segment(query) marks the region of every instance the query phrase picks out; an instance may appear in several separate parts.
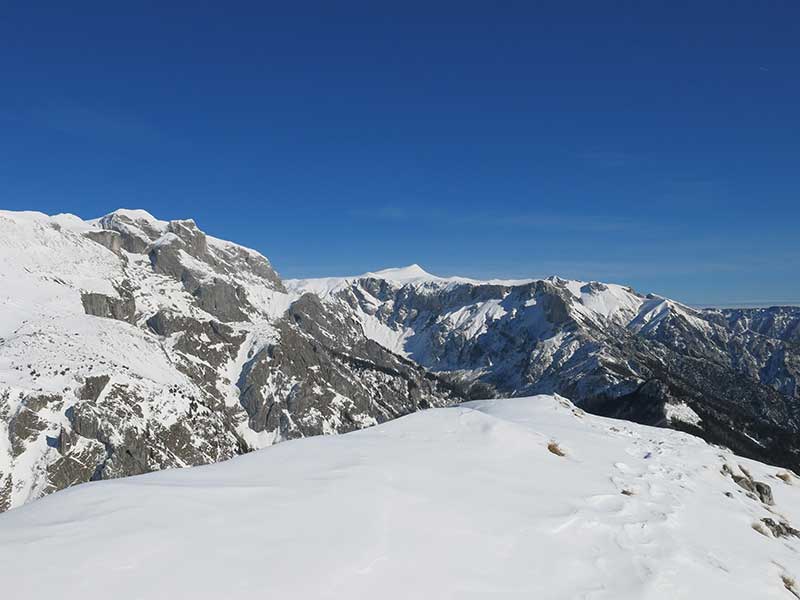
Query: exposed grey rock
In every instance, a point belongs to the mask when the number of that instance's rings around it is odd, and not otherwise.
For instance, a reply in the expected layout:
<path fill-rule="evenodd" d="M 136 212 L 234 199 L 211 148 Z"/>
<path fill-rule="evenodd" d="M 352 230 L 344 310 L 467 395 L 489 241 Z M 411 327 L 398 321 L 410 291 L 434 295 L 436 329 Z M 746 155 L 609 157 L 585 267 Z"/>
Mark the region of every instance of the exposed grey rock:
<path fill-rule="evenodd" d="M 11 508 L 12 478 L 10 474 L 6 474 L 5 480 L 0 487 L 0 512 L 3 512 Z"/>
<path fill-rule="evenodd" d="M 103 230 L 86 234 L 113 249 L 120 247 L 129 252 L 140 254 L 148 253 L 154 271 L 170 276 L 182 283 L 187 292 L 194 296 L 199 307 L 223 321 L 243 321 L 252 310 L 243 289 L 229 281 L 229 276 L 244 276 L 261 281 L 266 286 L 279 291 L 285 291 L 282 282 L 267 260 L 259 254 L 231 243 L 209 244 L 206 234 L 199 229 L 193 219 L 169 221 L 164 230 L 157 229 L 148 219 L 134 220 L 125 215 L 113 214 L 100 219 L 99 223 Z M 213 276 L 186 265 L 181 255 L 182 251 L 201 263 L 218 276 Z M 106 233 L 113 235 L 107 238 Z"/>
<path fill-rule="evenodd" d="M 107 230 L 115 231 L 120 235 L 121 241 L 121 247 L 128 252 L 136 254 L 140 254 L 145 253 L 150 244 L 161 236 L 161 232 L 153 228 L 151 224 L 146 220 L 134 220 L 127 216 L 117 213 L 113 213 L 100 219 L 99 224 L 102 229 Z"/>
<path fill-rule="evenodd" d="M 223 321 L 228 322 L 246 320 L 245 310 L 252 310 L 243 289 L 235 287 L 222 279 L 215 279 L 209 284 L 202 284 L 189 292 L 196 298 L 198 306 L 210 314 L 215 316 Z"/>
<path fill-rule="evenodd" d="M 783 521 L 777 522 L 770 518 L 762 518 L 761 521 L 770 531 L 775 538 L 783 538 L 791 536 L 800 537 L 800 532 L 789 524 Z"/>
<path fill-rule="evenodd" d="M 78 396 L 81 400 L 85 400 L 96 401 L 108 383 L 111 378 L 107 375 L 87 377 L 85 383 L 79 391 Z"/>
<path fill-rule="evenodd" d="M 85 313 L 94 316 L 114 319 L 129 322 L 133 322 L 136 310 L 135 301 L 127 285 L 121 285 L 116 288 L 119 295 L 117 298 L 98 293 L 90 292 L 85 292 L 81 294 L 81 298 Z"/>
<path fill-rule="evenodd" d="M 232 457 L 242 451 L 241 441 L 235 435 L 224 411 L 214 411 L 203 405 L 199 399 L 195 402 L 188 398 L 186 413 L 169 427 L 146 419 L 142 409 L 147 403 L 147 399 L 142 397 L 131 386 L 112 383 L 100 400 L 90 396 L 74 405 L 67 413 L 73 432 L 61 459 L 52 466 L 50 482 L 54 489 L 88 475 L 83 481 L 122 477 L 161 469 L 214 462 Z M 90 441 L 89 446 L 76 444 L 79 437 Z M 204 441 L 199 447 L 194 441 L 195 436 Z M 182 391 L 176 388 L 173 393 L 181 395 Z"/>
<path fill-rule="evenodd" d="M 111 230 L 99 230 L 95 231 L 88 231 L 84 233 L 86 237 L 104 246 L 119 256 L 123 256 L 122 252 L 123 246 L 123 239 L 119 232 Z"/>
<path fill-rule="evenodd" d="M 8 417 L 8 435 L 13 457 L 19 456 L 25 449 L 28 443 L 38 438 L 40 434 L 48 429 L 49 423 L 39 416 L 39 411 L 46 407 L 58 410 L 62 402 L 62 398 L 57 395 L 31 395 L 24 396 L 16 411 Z"/>
<path fill-rule="evenodd" d="M 248 362 L 239 381 L 240 401 L 250 417 L 250 427 L 256 431 L 277 430 L 283 439 L 325 433 L 350 431 L 372 423 L 379 423 L 429 406 L 441 406 L 459 401 L 465 397 L 461 390 L 408 361 L 404 360 L 364 337 L 359 325 L 342 313 L 324 305 L 314 296 L 307 294 L 294 303 L 278 325 L 280 341 L 263 349 Z"/>
<path fill-rule="evenodd" d="M 184 356 L 188 358 L 177 363 L 178 368 L 189 376 L 209 394 L 221 400 L 218 385 L 220 378 L 220 371 L 227 362 L 235 359 L 245 339 L 245 335 L 224 324 L 213 320 L 203 321 L 162 310 L 148 319 L 146 324 L 157 335 L 165 337 L 177 336 L 173 348 L 179 357 Z"/>
<path fill-rule="evenodd" d="M 48 466 L 47 472 L 48 476 L 48 485 L 46 493 L 54 492 L 78 484 L 90 481 L 96 473 L 98 466 L 103 464 L 106 456 L 106 451 L 104 445 L 96 441 L 87 443 L 79 450 L 70 451 Z"/>
<path fill-rule="evenodd" d="M 206 237 L 205 233 L 199 230 L 194 220 L 189 219 L 187 220 L 174 220 L 169 223 L 168 230 L 182 240 L 186 252 L 192 257 L 200 259 L 210 259 Z"/>
<path fill-rule="evenodd" d="M 761 501 L 765 504 L 771 506 L 775 504 L 771 488 L 768 484 L 764 483 L 765 482 L 754 481 L 755 492 L 758 496 Z"/>
<path fill-rule="evenodd" d="M 248 301 L 244 290 L 218 277 L 208 277 L 184 265 L 181 259 L 181 252 L 190 249 L 182 238 L 174 237 L 172 241 L 152 247 L 149 251 L 149 257 L 154 271 L 170 276 L 182 283 L 187 292 L 195 298 L 199 307 L 215 317 L 227 322 L 246 320 L 246 313 L 253 310 Z M 193 245 L 195 250 L 204 245 L 204 238 L 189 237 L 189 244 Z M 177 230 L 184 233 L 188 230 L 183 227 Z"/>
<path fill-rule="evenodd" d="M 262 280 L 271 288 L 281 292 L 285 291 L 283 283 L 266 258 L 258 254 L 236 245 L 231 244 L 216 250 L 216 256 L 222 269 L 227 273 L 247 273 L 254 278 Z"/>
<path fill-rule="evenodd" d="M 754 483 L 750 478 L 739 475 L 733 474 L 732 478 L 735 483 L 745 490 L 754 494 L 756 493 L 756 489 Z"/>

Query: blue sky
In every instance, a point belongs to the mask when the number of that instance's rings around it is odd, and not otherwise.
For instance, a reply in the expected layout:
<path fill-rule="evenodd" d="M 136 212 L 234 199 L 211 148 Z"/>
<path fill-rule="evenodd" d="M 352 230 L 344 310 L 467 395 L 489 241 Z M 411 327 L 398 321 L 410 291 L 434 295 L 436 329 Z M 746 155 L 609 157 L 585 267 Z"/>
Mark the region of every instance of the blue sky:
<path fill-rule="evenodd" d="M 595 3 L 305 3 L 143 3 L 122 13 L 114 3 L 11 3 L 0 18 L 0 207 L 95 217 L 119 207 L 144 208 L 162 218 L 192 217 L 209 233 L 259 249 L 288 277 L 348 274 L 417 262 L 433 273 L 489 277 L 561 276 L 616 281 L 693 303 L 800 302 L 800 3 L 787 2 L 623 2 L 614 11 Z"/>

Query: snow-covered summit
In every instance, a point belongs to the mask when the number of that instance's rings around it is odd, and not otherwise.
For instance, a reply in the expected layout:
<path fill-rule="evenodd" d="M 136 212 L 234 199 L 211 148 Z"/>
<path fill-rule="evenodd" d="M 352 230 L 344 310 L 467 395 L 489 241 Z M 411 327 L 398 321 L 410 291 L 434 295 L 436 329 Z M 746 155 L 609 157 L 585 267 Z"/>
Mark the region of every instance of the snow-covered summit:
<path fill-rule="evenodd" d="M 419 265 L 416 263 L 405 267 L 395 268 L 390 268 L 374 272 L 366 273 L 361 277 L 368 277 L 372 276 L 402 283 L 424 281 L 435 280 L 440 278 L 427 272 Z"/>
<path fill-rule="evenodd" d="M 160 227 L 166 227 L 169 222 L 158 219 L 146 210 L 140 209 L 131 209 L 119 208 L 99 218 L 94 220 L 96 222 L 105 219 L 110 219 L 115 216 L 122 217 L 135 221 L 145 222 Z"/>
<path fill-rule="evenodd" d="M 788 471 L 741 458 L 686 434 L 590 416 L 558 396 L 486 401 L 426 411 L 356 433 L 293 441 L 216 465 L 78 486 L 0 516 L 0 585 L 7 597 L 42 600 L 65 595 L 100 600 L 112 590 L 115 598 L 256 599 L 269 595 L 283 598 L 424 599 L 454 598 L 664 600 L 708 598 L 789 600 L 797 590 L 800 567 L 800 480 Z"/>
<path fill-rule="evenodd" d="M 366 272 L 360 275 L 352 276 L 318 278 L 292 279 L 286 280 L 286 287 L 298 293 L 310 292 L 324 297 L 341 290 L 354 283 L 363 280 L 381 280 L 396 286 L 433 284 L 440 285 L 459 283 L 470 283 L 477 284 L 483 282 L 463 277 L 441 277 L 430 273 L 417 264 L 413 264 L 405 267 L 391 268 L 375 271 Z"/>

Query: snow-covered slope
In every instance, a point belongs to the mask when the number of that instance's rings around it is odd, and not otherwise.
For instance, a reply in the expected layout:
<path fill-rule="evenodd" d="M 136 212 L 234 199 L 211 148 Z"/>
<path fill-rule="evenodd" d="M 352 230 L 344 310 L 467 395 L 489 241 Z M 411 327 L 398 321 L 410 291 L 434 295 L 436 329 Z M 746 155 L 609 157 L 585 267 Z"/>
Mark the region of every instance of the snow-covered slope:
<path fill-rule="evenodd" d="M 429 410 L 348 435 L 291 441 L 217 465 L 81 485 L 0 516 L 0 587 L 5 597 L 35 600 L 61 597 L 138 599 L 359 598 L 436 599 L 457 598 L 663 600 L 708 598 L 789 600 L 799 593 L 800 564 L 800 480 L 785 470 L 743 459 L 686 434 L 590 416 L 559 397 L 538 396 Z"/>

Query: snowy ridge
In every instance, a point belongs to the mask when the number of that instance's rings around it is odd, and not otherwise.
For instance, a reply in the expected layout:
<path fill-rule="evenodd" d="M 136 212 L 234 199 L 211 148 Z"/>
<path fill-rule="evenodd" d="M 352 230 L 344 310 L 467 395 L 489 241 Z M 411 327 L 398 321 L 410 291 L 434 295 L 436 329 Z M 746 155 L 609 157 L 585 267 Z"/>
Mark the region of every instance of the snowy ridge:
<path fill-rule="evenodd" d="M 286 280 L 288 291 L 297 296 L 310 292 L 329 302 L 342 302 L 351 307 L 367 336 L 391 350 L 418 361 L 429 368 L 458 369 L 454 364 L 438 365 L 428 360 L 427 348 L 437 343 L 431 338 L 445 335 L 463 340 L 476 340 L 484 336 L 491 336 L 493 325 L 505 321 L 515 321 L 522 327 L 534 327 L 541 343 L 555 350 L 554 340 L 559 339 L 569 344 L 571 340 L 564 338 L 558 328 L 548 328 L 544 323 L 549 319 L 540 313 L 548 308 L 536 292 L 544 286 L 562 295 L 571 319 L 580 323 L 604 327 L 610 324 L 623 326 L 638 331 L 640 322 L 650 323 L 650 330 L 672 310 L 688 317 L 694 311 L 675 302 L 665 300 L 659 317 L 653 318 L 653 301 L 622 285 L 562 279 L 554 276 L 546 279 L 514 280 L 478 280 L 461 277 L 438 277 L 415 265 L 367 273 L 356 277 Z M 416 304 L 427 305 L 425 298 L 432 296 L 443 299 L 444 305 L 438 306 L 435 314 L 417 311 Z M 466 369 L 476 375 L 482 372 L 479 366 L 474 365 Z M 448 297 L 456 298 L 456 302 L 447 302 Z M 420 297 L 419 301 L 408 301 L 413 297 Z M 407 302 L 407 306 L 399 307 L 400 302 Z"/>
<path fill-rule="evenodd" d="M 644 305 L 644 298 L 628 287 L 616 284 L 609 284 L 565 279 L 555 276 L 544 279 L 499 279 L 479 280 L 460 276 L 442 277 L 431 274 L 418 265 L 414 264 L 406 267 L 391 268 L 373 272 L 368 272 L 358 276 L 303 279 L 290 279 L 285 281 L 287 287 L 291 292 L 298 294 L 310 292 L 326 298 L 364 281 L 373 280 L 383 281 L 394 287 L 410 286 L 418 290 L 430 289 L 439 290 L 448 289 L 460 285 L 513 287 L 524 286 L 539 282 L 545 281 L 569 292 L 577 301 L 585 316 L 594 319 L 604 319 L 631 320 Z M 674 300 L 671 305 L 680 306 Z"/>
<path fill-rule="evenodd" d="M 658 336 L 662 322 L 680 318 L 702 334 L 709 335 L 715 333 L 715 327 L 707 320 L 706 313 L 675 301 L 655 295 L 644 296 L 624 285 L 564 279 L 556 276 L 545 279 L 515 280 L 478 280 L 461 277 L 441 277 L 428 273 L 415 263 L 407 267 L 387 269 L 353 277 L 286 280 L 286 287 L 295 296 L 310 292 L 327 301 L 344 300 L 355 308 L 355 313 L 370 338 L 395 351 L 419 360 L 420 356 L 414 352 L 414 345 L 421 343 L 414 338 L 419 332 L 407 323 L 401 325 L 392 313 L 396 300 L 374 295 L 380 291 L 370 282 L 379 281 L 401 296 L 437 294 L 443 296 L 461 287 L 476 288 L 502 288 L 490 298 L 456 306 L 450 313 L 446 307 L 436 317 L 438 322 L 446 323 L 463 338 L 473 339 L 488 333 L 491 322 L 506 316 L 530 321 L 529 314 L 538 303 L 532 286 L 545 284 L 564 292 L 570 317 L 581 324 L 603 327 L 622 326 L 634 333 L 646 336 Z M 522 305 L 512 305 L 507 298 L 521 295 Z M 514 294 L 516 289 L 523 289 L 521 294 Z"/>
<path fill-rule="evenodd" d="M 460 303 L 450 309 L 444 308 L 435 315 L 430 315 L 447 330 L 465 339 L 473 339 L 488 333 L 492 322 L 506 316 L 511 319 L 522 317 L 521 322 L 537 320 L 527 314 L 535 311 L 536 299 L 532 297 L 525 298 L 522 306 L 507 306 L 506 299 L 513 288 L 530 288 L 533 284 L 546 283 L 566 291 L 574 300 L 574 314 L 577 319 L 602 325 L 608 322 L 626 324 L 634 320 L 645 302 L 642 297 L 629 288 L 620 285 L 578 281 L 552 277 L 545 280 L 478 280 L 462 277 L 440 277 L 429 273 L 415 263 L 407 267 L 387 269 L 352 277 L 286 280 L 285 284 L 289 292 L 296 296 L 306 293 L 312 293 L 327 301 L 344 300 L 354 308 L 354 315 L 359 321 L 368 337 L 392 351 L 431 366 L 420 352 L 420 348 L 429 346 L 431 342 L 426 336 L 420 336 L 419 326 L 389 313 L 395 308 L 395 301 L 388 298 L 373 282 L 377 281 L 387 286 L 396 294 L 406 297 L 413 294 L 421 296 L 446 295 L 461 287 L 502 289 L 495 297 L 473 303 Z M 472 373 L 480 373 L 480 369 L 471 368 Z"/>
<path fill-rule="evenodd" d="M 637 332 L 646 333 L 655 331 L 661 322 L 671 316 L 676 315 L 690 322 L 692 326 L 704 331 L 711 331 L 711 325 L 704 319 L 699 311 L 665 298 L 653 297 L 642 305 L 636 317 L 627 324 L 630 329 Z"/>
<path fill-rule="evenodd" d="M 536 280 L 509 280 L 503 279 L 479 280 L 458 276 L 442 277 L 429 273 L 416 263 L 405 267 L 389 268 L 372 272 L 367 272 L 357 276 L 317 278 L 299 279 L 286 279 L 285 283 L 288 289 L 296 293 L 314 293 L 322 297 L 326 297 L 351 285 L 355 282 L 371 279 L 385 281 L 395 286 L 401 286 L 409 285 L 417 287 L 445 287 L 456 284 L 462 284 L 481 285 L 485 284 L 498 285 L 522 285 Z"/>
<path fill-rule="evenodd" d="M 642 295 L 623 285 L 552 278 L 517 281 L 480 281 L 459 277 L 441 278 L 414 265 L 350 278 L 290 281 L 287 286 L 293 295 L 311 292 L 328 304 L 349 312 L 370 339 L 432 370 L 473 386 L 471 394 L 481 396 L 513 396 L 558 392 L 602 414 L 637 419 L 649 424 L 689 428 L 719 442 L 722 430 L 724 442 L 753 457 L 800 467 L 800 355 L 800 310 L 789 308 L 726 311 L 699 310 L 654 294 Z M 674 406 L 687 408 L 676 414 Z"/>
<path fill-rule="evenodd" d="M 292 441 L 221 464 L 78 486 L 0 516 L 0 586 L 9 597 L 39 600 L 68 593 L 89 600 L 105 598 L 111 586 L 117 598 L 262 598 L 265 592 L 283 598 L 518 598 L 638 600 L 792 598 L 800 571 L 800 531 L 800 479 L 787 471 L 738 457 L 686 434 L 586 415 L 561 397 L 541 397 L 482 402 L 426 411 L 352 434 Z M 761 495 L 748 491 L 759 483 Z"/>

